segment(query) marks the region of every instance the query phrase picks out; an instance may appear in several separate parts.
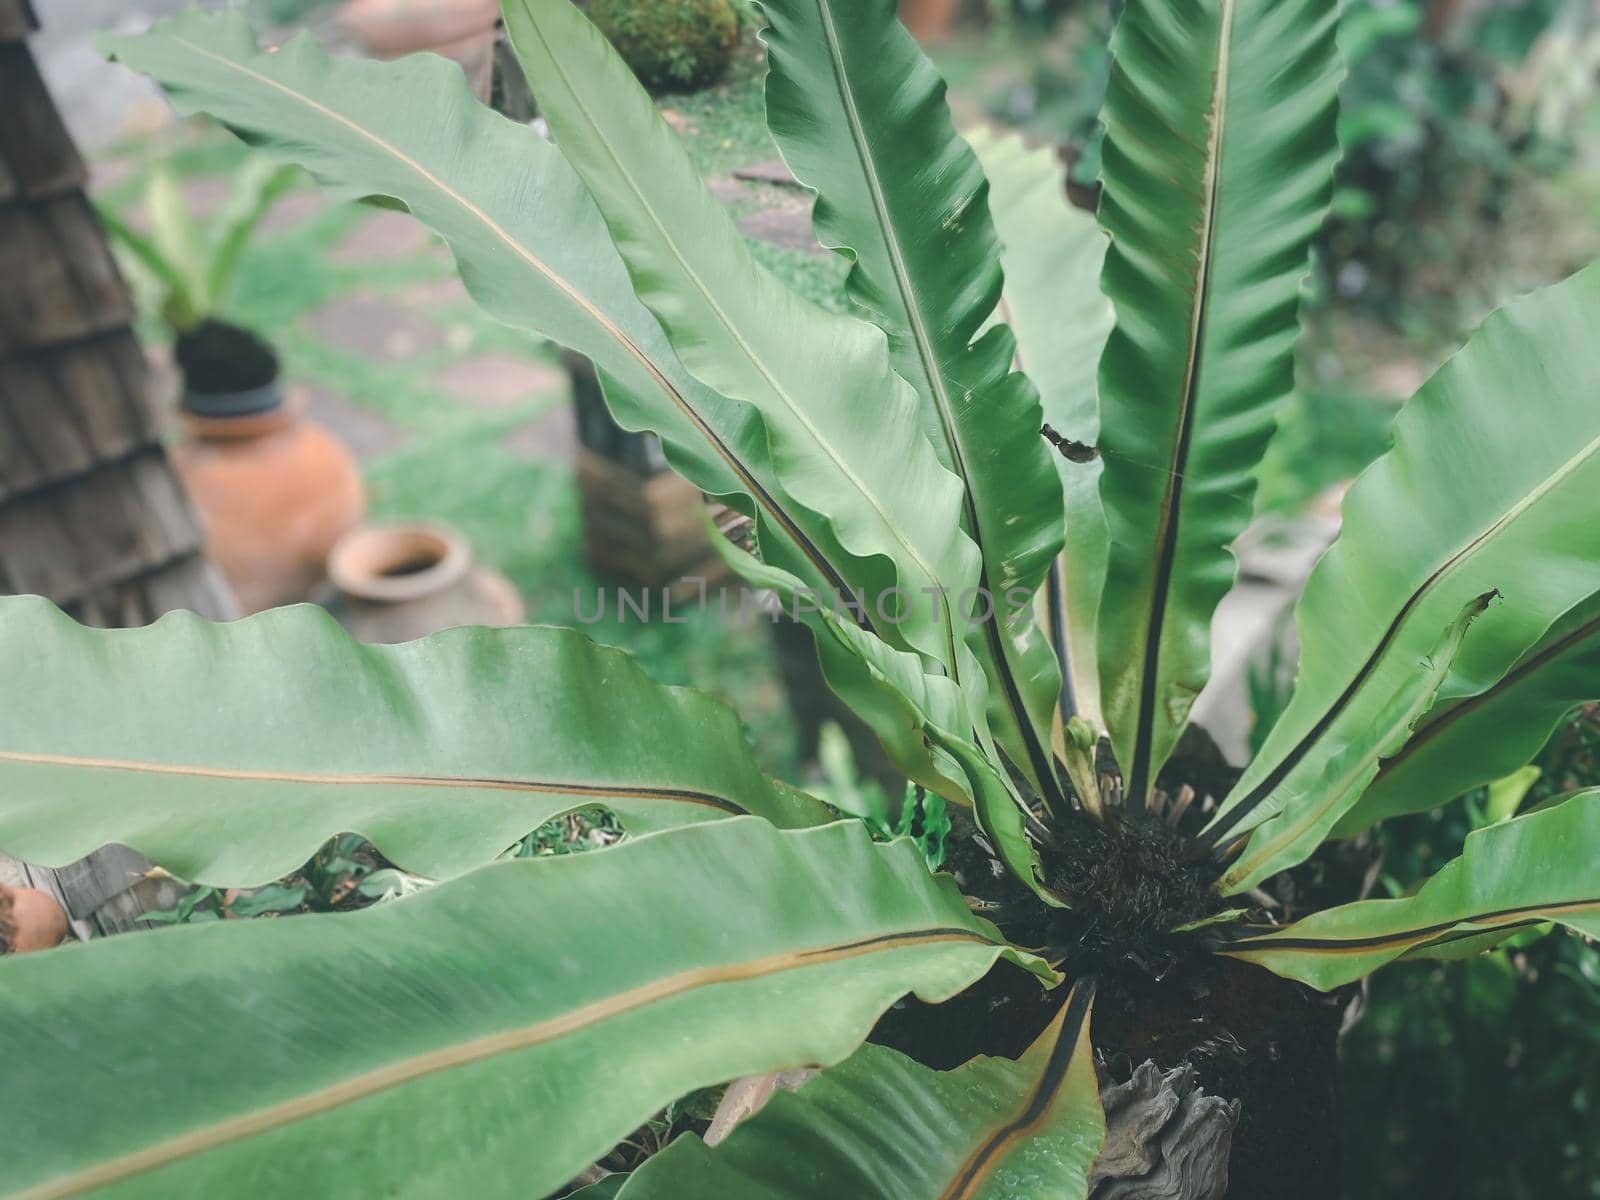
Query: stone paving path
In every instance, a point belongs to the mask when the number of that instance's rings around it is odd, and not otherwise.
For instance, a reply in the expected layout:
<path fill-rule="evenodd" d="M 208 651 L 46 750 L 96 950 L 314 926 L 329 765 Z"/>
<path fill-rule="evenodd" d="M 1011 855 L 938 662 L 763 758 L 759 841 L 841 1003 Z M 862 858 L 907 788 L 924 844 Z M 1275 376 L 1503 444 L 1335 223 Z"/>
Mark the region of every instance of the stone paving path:
<path fill-rule="evenodd" d="M 435 315 L 472 303 L 461 282 L 453 275 L 388 291 L 375 288 L 351 291 L 311 314 L 307 324 L 326 344 L 347 353 L 398 365 L 438 357 L 449 348 L 449 336 Z M 492 349 L 453 357 L 432 372 L 431 381 L 441 393 L 480 412 L 495 413 L 545 398 L 566 396 L 565 372 L 543 358 Z M 773 158 L 710 180 L 712 190 L 739 215 L 738 224 L 752 237 L 822 255 L 811 229 L 809 195 L 797 186 L 782 161 Z M 405 262 L 432 255 L 448 262 L 446 250 L 418 223 L 404 214 L 381 209 L 366 217 L 335 249 L 330 259 L 341 266 Z M 371 459 L 388 453 L 406 443 L 407 433 L 371 409 L 353 404 L 329 388 L 310 387 L 311 414 L 342 436 L 360 458 Z M 570 460 L 576 449 L 575 423 L 566 403 L 551 403 L 535 419 L 509 430 L 502 443 L 516 457 L 527 460 Z M 291 193 L 268 220 L 268 229 L 281 228 L 315 210 L 315 193 Z M 202 178 L 185 182 L 185 192 L 199 212 L 218 202 L 221 190 Z"/>
<path fill-rule="evenodd" d="M 396 425 L 371 409 L 354 404 L 338 393 L 316 385 L 302 385 L 302 392 L 307 404 L 307 416 L 329 430 L 362 462 L 373 460 L 399 449 L 407 443 L 408 435 Z"/>
<path fill-rule="evenodd" d="M 341 298 L 311 316 L 311 326 L 329 344 L 348 353 L 394 364 L 443 347 L 446 342 L 444 330 L 421 314 L 376 292 L 358 291 Z"/>

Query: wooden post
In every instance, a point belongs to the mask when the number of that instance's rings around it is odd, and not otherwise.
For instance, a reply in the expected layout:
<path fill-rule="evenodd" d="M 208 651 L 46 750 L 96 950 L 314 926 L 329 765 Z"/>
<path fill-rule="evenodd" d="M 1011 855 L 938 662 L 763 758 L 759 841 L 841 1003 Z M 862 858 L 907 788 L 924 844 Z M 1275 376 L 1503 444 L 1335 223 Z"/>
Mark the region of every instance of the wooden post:
<path fill-rule="evenodd" d="M 598 574 L 647 589 L 665 589 L 677 599 L 715 585 L 727 577 L 727 567 L 710 546 L 705 525 L 707 517 L 720 529 L 737 515 L 709 501 L 690 483 L 670 470 L 655 434 L 627 432 L 615 423 L 605 405 L 600 382 L 589 360 L 573 351 L 562 352 L 569 377 L 579 436 L 577 468 L 586 558 Z"/>

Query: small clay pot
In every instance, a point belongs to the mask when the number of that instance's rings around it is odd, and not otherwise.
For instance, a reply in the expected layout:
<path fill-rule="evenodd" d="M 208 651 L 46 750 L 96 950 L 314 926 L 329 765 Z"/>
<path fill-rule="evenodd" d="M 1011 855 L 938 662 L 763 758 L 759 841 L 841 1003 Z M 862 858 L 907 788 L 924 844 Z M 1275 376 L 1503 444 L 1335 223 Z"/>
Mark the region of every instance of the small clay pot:
<path fill-rule="evenodd" d="M 453 530 L 439 524 L 398 522 L 360 527 L 341 539 L 329 557 L 328 570 L 332 591 L 323 603 L 356 638 L 368 643 L 391 643 L 412 640 L 444 628 L 466 625 L 508 626 L 523 623 L 526 609 L 509 582 L 494 572 L 475 566 L 465 540 Z"/>
<path fill-rule="evenodd" d="M 53 947 L 66 940 L 69 930 L 68 918 L 62 907 L 54 897 L 40 890 L 28 888 L 12 888 L 0 883 L 0 954 L 29 952 Z"/>
<path fill-rule="evenodd" d="M 221 569 L 245 613 L 309 599 L 325 579 L 326 559 L 339 538 L 358 523 L 365 510 L 365 492 L 358 466 L 346 448 L 320 426 L 304 418 L 304 397 L 278 395 L 276 404 L 241 415 L 206 415 L 186 409 L 179 412 L 186 437 L 173 448 L 172 459 L 205 525 L 207 553 Z M 225 406 L 212 405 L 209 412 L 225 411 Z"/>

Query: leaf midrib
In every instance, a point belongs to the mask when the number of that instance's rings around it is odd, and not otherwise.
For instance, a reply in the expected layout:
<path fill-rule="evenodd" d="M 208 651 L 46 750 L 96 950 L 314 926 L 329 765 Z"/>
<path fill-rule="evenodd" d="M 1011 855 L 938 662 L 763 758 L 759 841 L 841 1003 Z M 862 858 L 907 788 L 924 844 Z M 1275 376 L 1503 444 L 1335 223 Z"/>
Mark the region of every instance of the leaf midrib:
<path fill-rule="evenodd" d="M 941 1193 L 939 1200 L 971 1200 L 986 1183 L 992 1180 L 1005 1156 L 1018 1142 L 1034 1133 L 1049 1114 L 1051 1106 L 1069 1080 L 1072 1063 L 1077 1054 L 1089 1020 L 1095 993 L 1094 980 L 1085 980 L 1073 989 L 1063 1007 L 1061 1026 L 1039 1079 L 1020 1109 L 980 1144 L 963 1164 L 951 1186 Z"/>
<path fill-rule="evenodd" d="M 476 789 L 620 799 L 657 799 L 699 804 L 734 813 L 745 813 L 748 809 L 729 798 L 699 789 L 492 777 L 306 771 L 238 768 L 0 750 L 0 763 L 61 767 L 83 770 L 106 770 L 238 782 L 259 782 L 324 786 L 374 786 Z"/>
<path fill-rule="evenodd" d="M 1340 937 L 1247 936 L 1218 949 L 1218 953 L 1227 955 L 1288 950 L 1330 955 L 1367 953 L 1409 943 L 1422 943 L 1464 925 L 1485 926 L 1467 933 L 1485 932 L 1543 914 L 1567 915 L 1600 909 L 1600 897 L 1554 902 L 1535 902 L 1464 916 L 1409 929 L 1379 934 Z"/>
<path fill-rule="evenodd" d="M 958 927 L 931 927 L 773 954 L 721 966 L 695 968 L 649 982 L 532 1024 L 477 1037 L 417 1054 L 267 1107 L 214 1122 L 141 1149 L 15 1193 L 12 1200 L 65 1200 L 321 1114 L 419 1079 L 538 1046 L 620 1016 L 714 985 L 749 981 L 809 966 L 919 945 L 962 942 L 998 946 L 980 933 Z"/>
<path fill-rule="evenodd" d="M 1600 615 L 1573 629 L 1543 648 L 1535 647 L 1533 652 L 1493 685 L 1474 696 L 1468 697 L 1440 713 L 1435 719 L 1425 722 L 1402 749 L 1384 763 L 1379 777 L 1380 781 L 1394 773 L 1457 722 L 1551 664 L 1559 662 L 1568 650 L 1578 647 L 1600 632 Z"/>
<path fill-rule="evenodd" d="M 907 541 L 869 487 L 842 458 L 747 340 L 685 257 L 608 138 L 584 102 L 525 0 L 521 3 L 533 34 L 538 38 L 553 68 L 575 105 L 587 121 L 595 137 L 686 278 L 691 281 L 720 324 L 767 385 L 771 393 L 807 431 L 816 447 L 824 454 L 878 518 L 882 528 L 919 569 L 925 579 L 937 585 L 941 579 L 916 546 Z M 943 588 L 936 588 L 940 595 L 939 607 L 948 649 L 948 667 L 952 679 L 959 681 L 959 666 L 953 622 Z"/>
<path fill-rule="evenodd" d="M 962 483 L 962 503 L 967 526 L 977 544 L 980 555 L 985 555 L 984 533 L 972 488 L 965 453 L 949 392 L 908 267 L 875 158 L 872 153 L 842 51 L 831 0 L 816 0 L 836 87 L 897 288 L 913 345 L 935 406 L 956 473 Z M 1063 804 L 1049 757 L 1039 739 L 1015 677 L 996 619 L 983 622 L 989 655 L 1000 678 L 1005 703 L 1026 749 L 1032 770 L 1052 812 Z M 982 592 L 990 592 L 987 563 L 978 582 Z M 859 262 L 852 269 L 852 275 L 861 269 Z M 1013 358 L 1020 363 L 1020 351 Z"/>
<path fill-rule="evenodd" d="M 1459 625 L 1434 652 L 1440 659 L 1430 667 L 1424 685 L 1396 722 L 1380 722 L 1377 738 L 1371 738 L 1362 753 L 1334 779 L 1325 783 L 1319 780 L 1318 799 L 1291 818 L 1285 810 L 1259 827 L 1269 835 L 1255 851 L 1231 865 L 1217 884 L 1217 890 L 1225 895 L 1236 893 L 1240 882 L 1250 877 L 1282 850 L 1293 845 L 1320 821 L 1330 809 L 1342 802 L 1351 789 L 1361 786 L 1361 778 L 1371 769 L 1373 779 L 1381 765 L 1381 757 L 1393 734 L 1412 728 L 1433 702 L 1471 624 L 1497 594 L 1491 591 L 1475 601 L 1471 615 L 1458 618 Z"/>
<path fill-rule="evenodd" d="M 912 283 L 875 159 L 869 149 L 864 126 L 849 80 L 830 0 L 816 0 L 836 85 L 857 157 L 861 166 L 921 367 L 926 379 L 958 474 L 965 481 L 968 475 L 949 394 Z M 963 494 L 967 516 L 974 534 L 978 534 L 977 515 L 969 490 Z"/>
<path fill-rule="evenodd" d="M 1205 211 L 1198 254 L 1197 287 L 1190 322 L 1178 431 L 1171 456 L 1157 535 L 1159 546 L 1150 601 L 1150 613 L 1142 662 L 1136 727 L 1127 794 L 1137 806 L 1146 804 L 1152 782 L 1150 778 L 1156 708 L 1158 703 L 1163 633 L 1177 550 L 1185 465 L 1192 438 L 1206 317 L 1209 304 L 1220 190 L 1222 144 L 1226 126 L 1234 0 L 1222 0 L 1219 16 L 1219 37 L 1211 110 L 1214 114 L 1207 136 L 1204 194 Z"/>

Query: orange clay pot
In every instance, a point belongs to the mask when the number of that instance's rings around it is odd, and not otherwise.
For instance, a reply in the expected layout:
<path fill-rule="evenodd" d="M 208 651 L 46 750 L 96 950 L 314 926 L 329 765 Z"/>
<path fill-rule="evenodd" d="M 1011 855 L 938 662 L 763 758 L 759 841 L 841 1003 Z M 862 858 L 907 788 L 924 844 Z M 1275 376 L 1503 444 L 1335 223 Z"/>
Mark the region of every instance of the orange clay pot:
<path fill-rule="evenodd" d="M 205 525 L 207 553 L 223 572 L 245 613 L 308 599 L 326 577 L 326 559 L 339 538 L 359 522 L 366 506 L 361 474 L 351 454 L 323 428 L 303 418 L 304 398 L 292 396 L 266 411 L 241 416 L 203 416 L 187 411 L 179 412 L 187 437 L 173 448 L 173 461 Z"/>
<path fill-rule="evenodd" d="M 21 953 L 50 948 L 66 940 L 69 929 L 67 915 L 55 898 L 45 892 L 29 888 L 12 888 L 0 883 L 0 953 Z"/>

